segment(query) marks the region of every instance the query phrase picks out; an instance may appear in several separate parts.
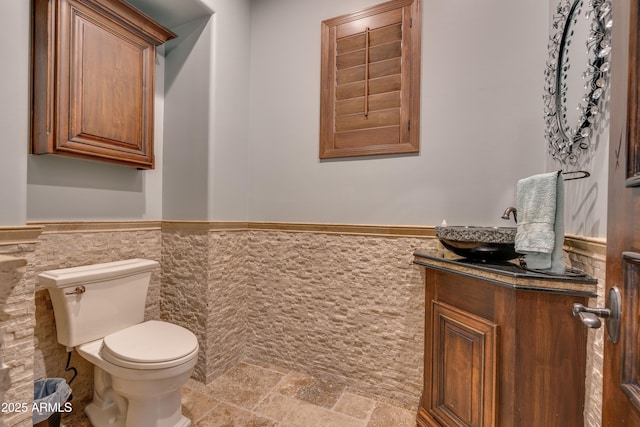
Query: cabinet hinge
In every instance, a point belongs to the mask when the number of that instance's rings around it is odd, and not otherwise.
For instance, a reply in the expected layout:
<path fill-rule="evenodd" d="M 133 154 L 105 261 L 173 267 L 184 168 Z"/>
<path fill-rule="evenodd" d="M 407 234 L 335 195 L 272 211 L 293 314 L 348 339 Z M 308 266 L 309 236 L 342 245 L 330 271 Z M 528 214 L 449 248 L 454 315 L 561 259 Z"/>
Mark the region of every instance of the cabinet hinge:
<path fill-rule="evenodd" d="M 412 27 L 413 19 L 414 18 L 410 17 L 410 20 L 409 25 L 411 29 Z"/>
<path fill-rule="evenodd" d="M 410 120 L 408 120 L 408 130 L 410 130 Z"/>

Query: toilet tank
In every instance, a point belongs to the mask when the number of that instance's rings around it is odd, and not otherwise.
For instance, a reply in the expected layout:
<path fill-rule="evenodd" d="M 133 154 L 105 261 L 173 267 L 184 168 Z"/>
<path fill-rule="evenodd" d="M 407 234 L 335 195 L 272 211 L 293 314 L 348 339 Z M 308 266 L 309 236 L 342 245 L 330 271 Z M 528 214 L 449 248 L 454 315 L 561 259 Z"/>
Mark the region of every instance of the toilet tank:
<path fill-rule="evenodd" d="M 95 340 L 143 321 L 145 309 L 147 292 L 152 270 L 159 265 L 157 261 L 142 259 L 132 259 L 119 261 L 46 271 L 38 275 L 39 282 L 47 288 L 50 294 L 55 316 L 58 342 L 68 347 L 72 347 Z"/>

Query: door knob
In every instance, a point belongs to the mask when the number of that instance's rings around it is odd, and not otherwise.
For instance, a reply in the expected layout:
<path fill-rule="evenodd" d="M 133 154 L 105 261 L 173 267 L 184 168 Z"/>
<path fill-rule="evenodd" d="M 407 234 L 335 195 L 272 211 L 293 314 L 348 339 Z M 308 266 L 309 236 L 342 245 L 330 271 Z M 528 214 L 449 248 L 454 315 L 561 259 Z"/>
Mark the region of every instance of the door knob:
<path fill-rule="evenodd" d="M 596 329 L 601 327 L 601 322 L 600 318 L 608 319 L 611 315 L 611 310 L 608 308 L 594 308 L 586 307 L 582 304 L 576 303 L 573 306 L 573 316 L 579 316 L 584 325 L 590 328 Z"/>
<path fill-rule="evenodd" d="M 596 329 L 600 327 L 602 323 L 600 319 L 605 319 L 606 328 L 607 328 L 608 339 L 613 343 L 617 343 L 619 339 L 620 331 L 621 301 L 621 297 L 619 289 L 614 286 L 609 291 L 606 303 L 605 308 L 596 308 L 586 307 L 582 304 L 577 303 L 573 304 L 573 315 L 578 316 L 585 326 Z"/>
<path fill-rule="evenodd" d="M 601 321 L 599 317 L 591 312 L 577 311 L 578 306 L 582 304 L 574 304 L 574 316 L 579 316 L 582 323 L 589 328 L 597 329 L 601 327 Z"/>

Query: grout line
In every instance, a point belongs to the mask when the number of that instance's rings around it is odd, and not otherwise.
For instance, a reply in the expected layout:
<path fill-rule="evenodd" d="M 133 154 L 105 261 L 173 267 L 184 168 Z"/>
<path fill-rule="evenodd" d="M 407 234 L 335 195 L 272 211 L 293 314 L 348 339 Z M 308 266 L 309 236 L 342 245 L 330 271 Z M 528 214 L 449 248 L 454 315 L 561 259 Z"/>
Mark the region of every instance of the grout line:
<path fill-rule="evenodd" d="M 347 390 L 347 387 L 345 387 L 341 394 L 333 405 L 331 409 L 330 407 L 330 410 L 337 413 L 341 413 L 336 411 L 335 412 L 335 408 L 338 403 L 344 396 Z"/>
<path fill-rule="evenodd" d="M 196 423 L 203 419 L 223 402 L 221 400 L 213 396 L 209 392 L 205 393 L 192 387 L 185 383 L 184 387 L 190 390 L 190 392 L 208 399 L 214 400 L 215 404 L 213 405 L 197 419 L 191 420 L 193 425 L 198 424 Z M 206 391 L 206 385 L 202 383 L 204 386 Z M 181 391 L 181 398 L 183 395 Z"/>
<path fill-rule="evenodd" d="M 270 388 L 267 392 L 252 409 L 252 411 L 261 403 L 265 400 L 267 396 L 268 396 L 272 393 L 277 393 L 276 389 L 277 389 L 280 384 L 289 376 L 289 373 L 285 374 L 276 371 L 270 370 L 271 372 L 275 372 L 280 374 L 283 376 L 282 377 L 274 386 Z M 267 370 L 269 369 L 264 369 Z"/>
<path fill-rule="evenodd" d="M 216 404 L 214 405 L 200 417 L 196 420 L 190 420 L 192 421 L 192 425 L 196 425 L 199 421 L 204 419 L 207 415 L 214 411 L 217 407 L 219 407 L 222 402 L 220 400 L 216 399 L 215 398 Z M 211 398 L 211 396 L 205 395 L 206 397 Z"/>
<path fill-rule="evenodd" d="M 252 409 L 248 409 L 237 405 L 237 404 L 227 401 L 221 400 L 216 407 L 220 405 L 222 403 L 226 405 L 247 413 L 260 418 L 264 418 L 274 422 L 275 423 L 279 423 L 279 421 L 273 419 L 265 415 L 256 413 Z M 212 411 L 207 412 L 208 413 Z"/>
<path fill-rule="evenodd" d="M 374 404 L 370 410 L 369 409 L 368 414 L 365 421 L 365 426 L 368 426 L 371 420 L 371 415 L 372 417 L 373 413 L 377 407 L 377 403 L 379 403 L 375 400 L 374 399 Z"/>

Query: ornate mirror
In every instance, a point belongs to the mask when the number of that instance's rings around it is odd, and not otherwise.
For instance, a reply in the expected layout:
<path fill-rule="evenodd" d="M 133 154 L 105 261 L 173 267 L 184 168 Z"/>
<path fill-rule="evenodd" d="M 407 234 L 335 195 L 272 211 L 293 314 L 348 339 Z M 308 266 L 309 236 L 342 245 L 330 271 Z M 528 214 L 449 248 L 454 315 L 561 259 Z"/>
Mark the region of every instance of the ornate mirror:
<path fill-rule="evenodd" d="M 545 133 L 548 150 L 552 158 L 564 165 L 576 165 L 581 155 L 587 152 L 594 126 L 601 112 L 601 105 L 609 77 L 610 33 L 612 24 L 611 15 L 611 0 L 560 0 L 554 15 L 549 44 L 549 57 L 545 74 L 544 110 L 546 128 Z"/>

